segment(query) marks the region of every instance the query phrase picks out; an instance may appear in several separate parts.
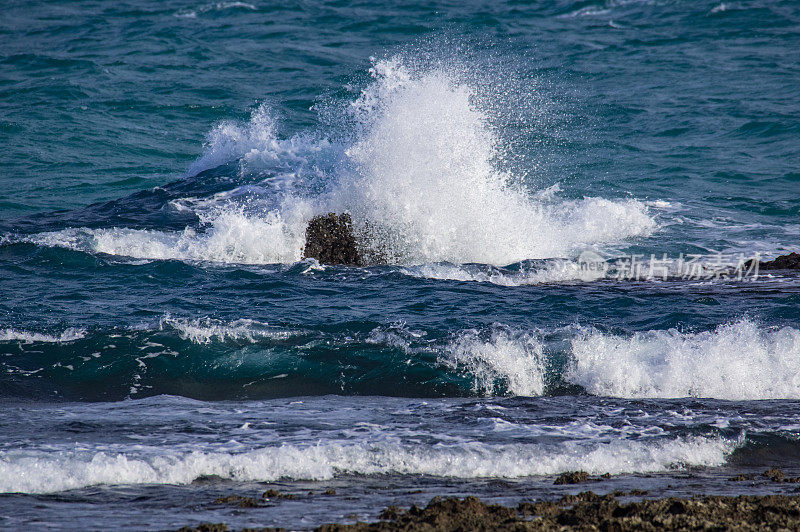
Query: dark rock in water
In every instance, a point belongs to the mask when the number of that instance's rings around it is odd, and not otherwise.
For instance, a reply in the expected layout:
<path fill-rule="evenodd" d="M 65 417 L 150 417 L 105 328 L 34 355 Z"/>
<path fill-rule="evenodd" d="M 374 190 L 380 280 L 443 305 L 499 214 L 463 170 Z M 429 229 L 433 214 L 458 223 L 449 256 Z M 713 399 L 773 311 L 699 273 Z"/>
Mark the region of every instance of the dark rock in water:
<path fill-rule="evenodd" d="M 262 494 L 262 498 L 267 499 L 284 499 L 291 500 L 295 499 L 295 495 L 291 494 L 284 494 L 274 489 L 269 489 Z"/>
<path fill-rule="evenodd" d="M 765 472 L 761 475 L 775 482 L 783 482 L 786 477 L 785 473 L 779 468 L 772 468 L 765 471 Z"/>
<path fill-rule="evenodd" d="M 762 476 L 767 478 L 773 482 L 786 483 L 800 483 L 800 477 L 790 477 L 785 474 L 780 468 L 771 468 L 762 473 Z"/>
<path fill-rule="evenodd" d="M 562 474 L 556 479 L 554 483 L 555 485 L 576 484 L 586 482 L 589 480 L 589 476 L 587 472 L 581 471 L 576 471 L 572 472 L 569 472 Z"/>
<path fill-rule="evenodd" d="M 800 270 L 800 253 L 793 252 L 787 255 L 782 255 L 771 261 L 759 261 L 758 266 L 760 270 L 780 270 L 785 269 Z M 745 267 L 750 268 L 754 259 L 751 259 L 745 263 Z"/>
<path fill-rule="evenodd" d="M 262 505 L 253 498 L 235 495 L 229 495 L 231 496 L 220 497 L 214 501 L 214 504 L 234 505 L 240 508 L 249 508 L 258 507 Z"/>
<path fill-rule="evenodd" d="M 218 475 L 210 474 L 212 475 L 201 475 L 194 479 L 192 482 L 193 485 L 206 485 L 218 483 L 227 482 L 227 480 L 222 477 Z"/>
<path fill-rule="evenodd" d="M 350 215 L 346 213 L 340 214 L 331 213 L 314 217 L 309 223 L 306 230 L 306 242 L 303 254 L 304 258 L 313 258 L 324 264 L 360 265 L 364 262 L 358 247 L 352 228 L 352 221 Z"/>

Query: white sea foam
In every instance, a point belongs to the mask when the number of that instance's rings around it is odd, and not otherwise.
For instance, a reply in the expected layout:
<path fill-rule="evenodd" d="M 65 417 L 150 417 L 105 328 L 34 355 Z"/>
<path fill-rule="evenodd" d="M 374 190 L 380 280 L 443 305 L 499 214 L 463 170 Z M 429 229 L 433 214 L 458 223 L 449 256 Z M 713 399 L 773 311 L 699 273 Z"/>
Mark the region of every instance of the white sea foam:
<path fill-rule="evenodd" d="M 248 319 L 240 319 L 227 323 L 209 318 L 189 319 L 176 318 L 166 315 L 159 324 L 162 329 L 168 327 L 177 330 L 183 338 L 198 344 L 208 344 L 214 341 L 224 342 L 231 341 L 255 343 L 264 339 L 277 339 L 290 337 L 293 333 L 289 330 L 272 328 L 266 323 Z"/>
<path fill-rule="evenodd" d="M 202 14 L 212 11 L 222 11 L 230 9 L 236 9 L 257 10 L 257 7 L 249 3 L 237 1 L 233 1 L 231 2 L 221 2 L 206 4 L 194 9 L 183 9 L 176 12 L 174 16 L 181 18 L 197 18 L 198 14 Z"/>
<path fill-rule="evenodd" d="M 252 153 L 260 153 L 268 150 L 278 154 L 282 150 L 277 146 L 278 140 L 275 134 L 275 124 L 267 106 L 261 104 L 251 115 L 249 123 L 243 124 L 231 121 L 226 121 L 219 124 L 207 135 L 205 153 L 190 166 L 187 173 L 191 177 L 205 170 L 220 166 L 230 161 L 238 160 Z"/>
<path fill-rule="evenodd" d="M 504 394 L 526 396 L 542 395 L 545 391 L 547 369 L 553 357 L 566 357 L 568 362 L 562 380 L 580 386 L 593 395 L 632 398 L 704 397 L 732 400 L 771 399 L 800 399 L 800 331 L 794 328 L 767 329 L 745 319 L 706 332 L 688 333 L 675 330 L 655 330 L 624 336 L 602 333 L 593 328 L 573 327 L 562 332 L 572 337 L 566 353 L 550 348 L 541 335 L 495 327 L 488 336 L 471 330 L 462 333 L 452 342 L 439 348 L 441 363 L 455 372 L 473 379 L 474 392 L 489 395 Z"/>
<path fill-rule="evenodd" d="M 290 263 L 301 259 L 306 224 L 315 213 L 350 211 L 356 229 L 374 254 L 403 265 L 443 262 L 506 265 L 526 259 L 573 256 L 588 246 L 603 245 L 649 234 L 657 227 L 644 204 L 636 200 L 591 197 L 575 200 L 562 199 L 554 187 L 540 193 L 524 189 L 516 177 L 499 168 L 498 158 L 505 148 L 486 111 L 480 108 L 477 90 L 467 81 L 440 67 L 413 67 L 398 57 L 374 62 L 373 80 L 350 106 L 346 122 L 353 129 L 351 142 L 331 143 L 318 134 L 303 134 L 281 140 L 267 107 L 258 107 L 248 123 L 224 122 L 208 135 L 205 152 L 189 169 L 188 176 L 237 160 L 244 175 L 268 175 L 254 196 L 251 184 L 244 187 L 249 194 L 228 193 L 200 202 L 187 199 L 186 206 L 195 209 L 203 223 L 201 228 L 175 232 L 122 229 L 71 229 L 33 237 L 35 243 L 145 259 L 170 259 L 240 263 Z"/>
<path fill-rule="evenodd" d="M 217 125 L 206 137 L 204 153 L 188 169 L 187 176 L 194 176 L 203 171 L 217 167 L 233 161 L 238 162 L 242 174 L 268 169 L 272 171 L 281 171 L 278 181 L 284 187 L 289 187 L 296 176 L 315 171 L 315 156 L 340 148 L 332 144 L 326 139 L 301 134 L 285 139 L 280 138 L 277 133 L 276 121 L 267 105 L 262 103 L 251 114 L 248 122 L 225 121 Z M 274 186 L 277 180 L 273 177 L 269 182 Z"/>
<path fill-rule="evenodd" d="M 655 472 L 686 466 L 720 466 L 739 443 L 723 439 L 694 437 L 676 440 L 621 440 L 587 443 L 568 442 L 555 446 L 536 444 L 515 444 L 493 445 L 475 442 L 421 447 L 387 442 L 340 443 L 332 442 L 303 447 L 291 445 L 263 448 L 240 453 L 195 451 L 179 453 L 172 450 L 147 448 L 148 452 L 70 451 L 53 452 L 39 451 L 0 451 L 0 492 L 47 493 L 100 484 L 186 484 L 206 474 L 241 481 L 272 481 L 280 479 L 329 479 L 340 473 L 370 474 L 393 473 L 463 478 L 496 477 L 514 478 L 535 475 L 550 475 L 569 470 L 583 470 L 593 473 Z"/>
<path fill-rule="evenodd" d="M 738 4 L 734 5 L 730 3 L 720 3 L 709 11 L 709 14 L 713 14 L 720 13 L 730 10 L 733 7 L 738 7 L 739 5 Z"/>
<path fill-rule="evenodd" d="M 70 229 L 36 235 L 30 239 L 40 245 L 65 247 L 82 251 L 143 259 L 202 261 L 248 264 L 290 263 L 300 260 L 304 241 L 305 219 L 302 215 L 302 208 L 286 210 L 291 218 L 287 219 L 278 211 L 269 211 L 260 215 L 246 212 L 238 208 L 229 208 L 202 215 L 208 222 L 208 226 L 200 231 L 190 228 L 180 232 L 171 232 L 122 228 L 100 229 Z"/>
<path fill-rule="evenodd" d="M 476 330 L 463 333 L 447 347 L 440 360 L 443 364 L 460 372 L 466 372 L 474 378 L 474 392 L 490 395 L 505 393 L 521 396 L 540 396 L 544 390 L 544 357 L 542 345 L 534 335 L 516 333 L 506 330 L 494 330 L 488 339 L 482 339 Z"/>
<path fill-rule="evenodd" d="M 575 11 L 565 14 L 559 16 L 559 18 L 589 17 L 594 16 L 605 15 L 611 12 L 611 10 L 607 8 L 600 6 L 587 6 L 579 9 Z"/>
<path fill-rule="evenodd" d="M 402 273 L 415 277 L 444 280 L 450 280 L 470 282 L 486 282 L 503 286 L 517 286 L 576 281 L 592 281 L 603 278 L 605 272 L 582 268 L 578 262 L 565 260 L 553 261 L 542 267 L 526 269 L 518 272 L 513 272 L 496 268 L 485 268 L 451 264 L 428 264 L 402 268 Z"/>
<path fill-rule="evenodd" d="M 37 342 L 54 343 L 59 343 L 68 342 L 84 338 L 86 333 L 86 329 L 74 328 L 68 328 L 59 334 L 48 334 L 36 332 L 31 332 L 16 330 L 9 327 L 4 330 L 0 329 L 0 341 L 19 341 L 27 343 Z"/>
<path fill-rule="evenodd" d="M 708 332 L 685 333 L 674 330 L 644 332 L 625 337 L 591 331 L 572 341 L 573 364 L 566 377 L 569 381 L 584 387 L 589 393 L 619 397 L 708 397 L 726 399 L 753 399 L 800 398 L 800 331 L 790 327 L 774 330 L 762 328 L 748 320 L 742 320 Z"/>

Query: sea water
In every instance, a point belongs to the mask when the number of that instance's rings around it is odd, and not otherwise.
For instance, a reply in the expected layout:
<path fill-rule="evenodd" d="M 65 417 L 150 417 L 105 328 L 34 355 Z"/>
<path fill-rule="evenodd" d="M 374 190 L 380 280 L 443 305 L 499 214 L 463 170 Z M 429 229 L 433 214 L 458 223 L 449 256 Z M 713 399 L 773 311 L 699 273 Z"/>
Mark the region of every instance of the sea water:
<path fill-rule="evenodd" d="M 756 272 L 743 261 L 800 249 L 800 11 L 794 2 L 699 2 L 637 1 L 464 4 L 201 2 L 14 2 L 4 6 L 0 18 L 0 486 L 0 528 L 164 529 L 210 521 L 239 526 L 307 528 L 326 522 L 374 519 L 383 505 L 424 503 L 435 495 L 477 495 L 500 502 L 553 497 L 588 488 L 552 486 L 555 474 L 575 470 L 613 476 L 591 490 L 646 489 L 653 494 L 771 492 L 790 489 L 761 482 L 730 483 L 728 477 L 778 465 L 792 472 L 800 449 L 800 277 L 790 272 Z M 348 211 L 365 255 L 381 264 L 364 267 L 331 266 L 302 257 L 306 225 L 313 216 Z M 258 495 L 270 486 L 297 497 L 245 511 L 212 502 L 221 495 Z"/>

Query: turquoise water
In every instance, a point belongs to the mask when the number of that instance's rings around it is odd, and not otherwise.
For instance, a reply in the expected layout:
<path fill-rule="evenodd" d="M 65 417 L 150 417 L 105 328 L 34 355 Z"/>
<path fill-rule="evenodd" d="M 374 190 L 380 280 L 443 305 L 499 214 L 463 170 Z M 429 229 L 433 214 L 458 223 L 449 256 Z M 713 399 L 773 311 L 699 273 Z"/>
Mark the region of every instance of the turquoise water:
<path fill-rule="evenodd" d="M 800 389 L 800 283 L 793 272 L 749 272 L 741 263 L 756 255 L 771 257 L 800 248 L 800 11 L 794 2 L 697 2 L 616 1 L 541 4 L 209 3 L 7 3 L 0 22 L 0 364 L 0 527 L 161 529 L 210 520 L 235 525 L 308 527 L 353 513 L 348 493 L 357 493 L 362 520 L 385 504 L 423 502 L 437 493 L 474 493 L 499 500 L 557 496 L 551 476 L 574 469 L 614 474 L 607 489 L 638 487 L 668 494 L 694 473 L 713 491 L 731 490 L 726 476 L 777 464 L 792 469 L 800 431 L 795 421 Z M 305 227 L 311 216 L 349 211 L 364 251 L 389 263 L 360 268 L 323 265 L 302 256 Z M 263 489 L 266 482 L 297 493 L 336 487 L 339 497 L 301 498 L 245 513 L 210 503 L 222 493 Z M 126 502 L 131 514 L 110 511 Z"/>

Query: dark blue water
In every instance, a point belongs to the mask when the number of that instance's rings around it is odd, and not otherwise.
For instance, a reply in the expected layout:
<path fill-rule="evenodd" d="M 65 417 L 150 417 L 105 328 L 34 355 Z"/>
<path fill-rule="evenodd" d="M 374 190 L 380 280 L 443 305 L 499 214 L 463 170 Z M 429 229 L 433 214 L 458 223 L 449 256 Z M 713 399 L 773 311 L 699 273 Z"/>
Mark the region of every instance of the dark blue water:
<path fill-rule="evenodd" d="M 564 494 L 552 476 L 573 469 L 614 476 L 592 490 L 647 489 L 654 494 L 783 490 L 765 482 L 729 483 L 728 476 L 778 465 L 793 470 L 800 447 L 800 281 L 796 273 L 748 271 L 743 260 L 800 249 L 800 11 L 794 2 L 562 2 L 538 6 L 520 4 L 202 3 L 134 3 L 6 3 L 0 22 L 0 490 L 0 528 L 162 529 L 206 521 L 302 528 L 333 521 L 374 518 L 381 505 L 425 503 L 432 495 L 473 493 L 502 502 Z M 350 212 L 363 254 L 382 263 L 366 267 L 328 266 L 303 257 L 305 227 L 312 216 L 329 212 Z M 299 496 L 248 511 L 212 503 L 219 495 L 261 493 L 267 484 Z"/>

